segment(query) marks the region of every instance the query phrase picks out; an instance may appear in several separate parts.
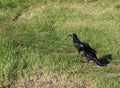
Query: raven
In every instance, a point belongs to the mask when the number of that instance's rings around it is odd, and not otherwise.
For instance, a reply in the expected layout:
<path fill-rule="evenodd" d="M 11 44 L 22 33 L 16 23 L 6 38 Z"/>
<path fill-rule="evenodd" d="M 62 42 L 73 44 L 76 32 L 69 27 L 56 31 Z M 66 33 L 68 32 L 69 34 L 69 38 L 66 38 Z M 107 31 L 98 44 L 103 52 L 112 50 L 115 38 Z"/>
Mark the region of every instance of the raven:
<path fill-rule="evenodd" d="M 80 54 L 81 51 L 83 51 L 83 45 L 80 43 L 82 43 L 78 38 L 76 34 L 73 34 L 68 36 L 74 37 L 73 38 L 73 44 L 76 49 L 77 49 L 79 54 Z"/>
<path fill-rule="evenodd" d="M 78 38 L 76 34 L 71 34 L 73 35 L 68 35 L 73 37 L 73 43 L 74 47 L 78 50 L 79 54 L 82 50 L 84 56 L 85 56 L 89 64 L 90 59 L 91 60 L 93 60 L 97 65 L 102 66 L 102 65 L 99 61 L 96 55 L 96 51 L 92 48 L 90 47 L 88 43 L 84 42 L 81 42 Z"/>

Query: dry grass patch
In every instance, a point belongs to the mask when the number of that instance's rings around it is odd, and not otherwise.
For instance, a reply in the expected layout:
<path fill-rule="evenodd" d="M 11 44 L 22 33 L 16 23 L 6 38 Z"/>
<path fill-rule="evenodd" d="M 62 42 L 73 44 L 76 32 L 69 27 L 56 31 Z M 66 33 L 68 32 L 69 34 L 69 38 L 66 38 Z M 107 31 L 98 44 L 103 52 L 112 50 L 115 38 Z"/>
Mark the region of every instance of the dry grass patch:
<path fill-rule="evenodd" d="M 20 88 L 81 88 L 79 87 L 86 88 L 96 88 L 96 82 L 93 80 L 87 79 L 83 77 L 78 77 L 74 75 L 67 74 L 61 75 L 54 73 L 47 74 L 42 72 L 42 68 L 41 70 L 40 68 L 36 76 L 31 78 L 26 79 L 28 80 L 23 80 L 23 83 L 19 83 L 19 82 L 12 87 L 17 88 L 15 87 Z"/>
<path fill-rule="evenodd" d="M 120 77 L 120 73 L 106 73 L 106 76 L 111 77 Z"/>

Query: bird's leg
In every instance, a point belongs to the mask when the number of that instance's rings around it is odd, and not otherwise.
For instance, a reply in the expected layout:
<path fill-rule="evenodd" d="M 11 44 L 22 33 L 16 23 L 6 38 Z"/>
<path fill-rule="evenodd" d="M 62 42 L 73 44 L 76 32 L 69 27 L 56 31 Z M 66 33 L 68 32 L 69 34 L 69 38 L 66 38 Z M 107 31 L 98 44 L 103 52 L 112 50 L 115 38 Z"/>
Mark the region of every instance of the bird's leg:
<path fill-rule="evenodd" d="M 87 59 L 87 64 L 89 64 L 89 59 Z"/>
<path fill-rule="evenodd" d="M 79 54 L 78 52 L 77 58 L 79 58 Z"/>
<path fill-rule="evenodd" d="M 81 56 L 83 57 L 84 56 L 84 52 L 81 52 Z"/>
<path fill-rule="evenodd" d="M 80 52 L 78 49 L 78 53 L 77 58 L 79 56 Z"/>
<path fill-rule="evenodd" d="M 78 49 L 78 54 L 80 54 L 80 51 Z"/>
<path fill-rule="evenodd" d="M 80 52 L 78 49 L 78 53 L 77 58 L 79 56 Z"/>
<path fill-rule="evenodd" d="M 81 53 L 78 49 L 78 53 L 77 58 L 79 57 L 79 53 L 80 55 Z M 80 59 L 80 62 L 82 62 L 84 61 Z"/>

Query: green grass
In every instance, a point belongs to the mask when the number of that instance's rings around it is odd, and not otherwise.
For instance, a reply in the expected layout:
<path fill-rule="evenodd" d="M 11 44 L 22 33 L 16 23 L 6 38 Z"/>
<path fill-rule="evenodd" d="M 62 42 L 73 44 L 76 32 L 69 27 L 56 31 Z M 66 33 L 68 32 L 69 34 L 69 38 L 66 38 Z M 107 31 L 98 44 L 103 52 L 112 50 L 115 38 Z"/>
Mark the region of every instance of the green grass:
<path fill-rule="evenodd" d="M 37 84 L 41 88 L 45 88 L 48 86 L 52 88 L 63 88 L 67 87 L 82 88 L 119 88 L 120 78 L 119 79 L 120 73 L 120 62 L 119 58 L 120 54 L 120 27 L 120 0 L 73 0 L 48 0 L 50 1 L 44 0 L 33 0 L 35 1 L 29 0 L 1 0 L 0 3 L 0 83 L 1 87 L 6 88 L 12 87 L 27 86 L 33 84 L 32 87 L 35 88 Z M 105 55 L 111 55 L 112 59 L 110 63 L 105 67 L 96 67 L 91 63 L 87 64 L 80 61 L 85 61 L 85 58 L 77 54 L 77 52 L 73 46 L 71 37 L 66 38 L 67 34 L 76 33 L 81 40 L 88 42 L 91 46 L 97 50 L 97 54 L 98 58 L 102 58 Z M 37 76 L 39 70 L 42 72 L 40 77 Z M 33 80 L 37 80 L 35 83 L 29 80 L 29 78 Z M 18 16 L 15 22 L 12 21 Z M 53 83 L 49 83 L 52 79 Z M 38 79 L 34 77 L 38 77 Z M 41 68 L 42 70 L 38 69 Z M 44 85 L 40 84 L 43 83 Z"/>

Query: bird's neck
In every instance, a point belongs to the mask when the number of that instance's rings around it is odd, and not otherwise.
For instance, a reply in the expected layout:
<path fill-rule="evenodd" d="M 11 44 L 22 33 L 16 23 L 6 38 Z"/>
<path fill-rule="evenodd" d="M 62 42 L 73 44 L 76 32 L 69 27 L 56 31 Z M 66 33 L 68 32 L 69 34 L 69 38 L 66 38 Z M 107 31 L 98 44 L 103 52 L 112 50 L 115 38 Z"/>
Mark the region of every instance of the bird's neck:
<path fill-rule="evenodd" d="M 81 42 L 77 37 L 73 37 L 73 42 L 81 43 Z"/>

